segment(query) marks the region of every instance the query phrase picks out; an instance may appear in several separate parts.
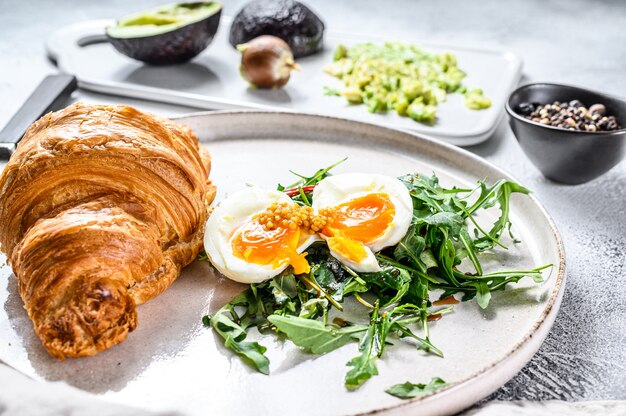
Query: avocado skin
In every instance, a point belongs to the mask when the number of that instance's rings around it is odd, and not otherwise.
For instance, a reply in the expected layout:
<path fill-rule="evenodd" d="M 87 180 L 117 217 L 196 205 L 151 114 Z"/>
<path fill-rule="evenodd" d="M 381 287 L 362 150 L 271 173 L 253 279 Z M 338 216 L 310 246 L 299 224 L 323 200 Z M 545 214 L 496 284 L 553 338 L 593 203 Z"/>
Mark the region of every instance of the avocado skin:
<path fill-rule="evenodd" d="M 310 9 L 302 3 L 292 0 L 254 0 L 245 5 L 235 17 L 231 26 L 229 41 L 233 47 L 247 42 L 261 35 L 272 35 L 283 39 L 289 46 L 296 58 L 313 54 L 323 49 L 323 34 L 325 26 L 321 19 Z"/>
<path fill-rule="evenodd" d="M 131 38 L 115 38 L 107 34 L 110 43 L 121 53 L 131 58 L 153 65 L 162 65 L 182 63 L 188 61 L 200 53 L 211 43 L 218 29 L 221 15 L 221 9 L 214 14 L 202 20 L 184 26 L 169 32 L 151 36 Z"/>

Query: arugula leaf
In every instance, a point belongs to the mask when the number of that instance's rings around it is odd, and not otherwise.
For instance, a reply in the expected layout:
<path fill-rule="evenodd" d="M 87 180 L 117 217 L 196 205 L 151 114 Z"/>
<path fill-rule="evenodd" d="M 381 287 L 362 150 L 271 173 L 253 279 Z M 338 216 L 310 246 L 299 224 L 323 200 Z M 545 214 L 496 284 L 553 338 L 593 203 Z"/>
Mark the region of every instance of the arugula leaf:
<path fill-rule="evenodd" d="M 334 291 L 339 288 L 340 284 L 337 278 L 328 262 L 324 262 L 312 266 L 312 270 L 315 278 L 319 285 L 325 288 L 330 289 Z"/>
<path fill-rule="evenodd" d="M 477 291 L 476 297 L 478 305 L 483 309 L 487 308 L 491 298 L 491 293 L 488 286 L 486 282 L 482 281 L 475 284 Z"/>
<path fill-rule="evenodd" d="M 400 338 L 410 338 L 414 339 L 418 341 L 417 348 L 418 350 L 422 350 L 428 353 L 431 353 L 439 357 L 443 357 L 443 352 L 432 344 L 428 336 L 424 338 L 418 336 L 414 333 L 401 321 L 397 320 L 392 322 L 391 330 L 398 331 Z M 427 322 L 425 319 L 421 319 L 424 324 L 425 328 L 427 328 Z"/>
<path fill-rule="evenodd" d="M 346 281 L 345 285 L 343 286 L 342 293 L 344 297 L 350 294 L 367 292 L 370 289 L 366 282 L 360 277 L 353 277 Z"/>
<path fill-rule="evenodd" d="M 290 273 L 285 275 L 284 273 L 269 281 L 269 287 L 271 288 L 275 303 L 277 305 L 282 307 L 280 312 L 275 311 L 275 313 L 280 313 L 284 314 L 289 312 L 294 313 L 296 312 L 296 305 L 292 300 L 297 294 L 297 283 L 294 275 Z"/>
<path fill-rule="evenodd" d="M 323 354 L 337 349 L 353 340 L 353 334 L 365 331 L 368 327 L 361 325 L 357 325 L 344 328 L 334 325 L 325 325 L 320 321 L 291 316 L 270 315 L 268 319 L 279 331 L 283 333 L 295 344 L 315 354 Z"/>
<path fill-rule="evenodd" d="M 418 277 L 413 277 L 411 282 L 405 295 L 404 300 L 412 304 L 421 305 L 425 303 L 428 299 L 428 282 Z"/>
<path fill-rule="evenodd" d="M 269 359 L 264 354 L 267 348 L 256 342 L 235 341 L 231 336 L 227 336 L 225 339 L 224 345 L 235 352 L 246 360 L 253 364 L 260 373 L 267 375 L 269 375 Z"/>
<path fill-rule="evenodd" d="M 278 187 L 287 188 L 292 188 L 308 186 L 315 185 L 320 181 L 330 175 L 330 170 L 347 160 L 347 157 L 346 157 L 332 164 L 325 168 L 317 170 L 312 176 L 308 177 L 304 175 L 291 171 L 290 172 L 301 179 L 289 185 L 283 187 L 283 186 L 279 184 Z"/>
<path fill-rule="evenodd" d="M 425 273 L 427 269 L 424 264 L 421 258 L 421 255 L 426 246 L 426 240 L 421 236 L 417 234 L 417 226 L 413 225 L 408 229 L 407 233 L 397 245 L 393 252 L 394 258 L 399 261 L 404 260 L 408 260 L 412 266 Z"/>
<path fill-rule="evenodd" d="M 407 271 L 396 267 L 384 267 L 381 271 L 372 273 L 361 273 L 360 277 L 367 283 L 381 287 L 397 290 L 401 290 L 404 286 L 410 282 L 411 278 Z"/>
<path fill-rule="evenodd" d="M 420 256 L 420 260 L 424 263 L 425 267 L 427 270 L 429 269 L 438 267 L 437 261 L 436 261 L 435 257 L 430 249 L 426 249 L 421 252 Z"/>
<path fill-rule="evenodd" d="M 517 242 L 511 232 L 511 223 L 509 218 L 510 208 L 510 198 L 512 193 L 519 193 L 527 195 L 531 192 L 528 189 L 516 183 L 506 180 L 500 180 L 490 187 L 481 181 L 479 184 L 480 190 L 480 194 L 478 198 L 471 207 L 467 208 L 466 216 L 470 216 L 479 209 L 486 209 L 498 205 L 501 212 L 498 219 L 493 225 L 491 229 L 485 236 L 478 238 L 475 242 L 476 248 L 481 251 L 492 248 L 494 244 L 494 240 L 498 241 L 504 229 L 507 229 L 512 238 Z"/>
<path fill-rule="evenodd" d="M 325 321 L 327 320 L 326 311 L 327 313 L 329 303 L 326 298 L 312 298 L 302 304 L 298 317 L 308 319 L 313 319 L 321 315 L 325 316 Z"/>
<path fill-rule="evenodd" d="M 205 251 L 202 248 L 197 255 L 196 260 L 199 261 L 208 261 L 208 257 Z"/>
<path fill-rule="evenodd" d="M 360 341 L 359 346 L 360 355 L 352 359 L 346 365 L 352 367 L 346 374 L 345 379 L 345 386 L 350 390 L 354 390 L 358 388 L 373 376 L 378 374 L 378 370 L 376 364 L 376 360 L 383 354 L 387 338 L 392 326 L 390 314 L 386 313 L 379 315 L 378 301 L 371 314 L 370 320 L 370 324 Z"/>
<path fill-rule="evenodd" d="M 461 228 L 465 226 L 465 222 L 462 216 L 457 213 L 445 211 L 443 211 L 431 215 L 420 220 L 420 222 L 433 226 L 440 228 L 446 228 L 451 235 L 455 236 L 459 234 L 461 230 Z"/>
<path fill-rule="evenodd" d="M 446 238 L 439 246 L 437 261 L 438 261 L 438 269 L 439 274 L 451 283 L 456 286 L 460 285 L 456 278 L 454 271 L 456 257 L 455 253 L 456 253 L 454 245 L 452 241 Z"/>
<path fill-rule="evenodd" d="M 360 355 L 349 361 L 346 365 L 352 367 L 347 373 L 345 377 L 345 386 L 350 390 L 354 390 L 360 387 L 362 384 L 373 376 L 378 374 L 378 370 L 375 362 L 377 358 L 378 351 L 376 348 L 376 325 L 370 325 L 360 341 L 359 346 Z"/>
<path fill-rule="evenodd" d="M 235 312 L 230 302 L 211 318 L 210 324 L 213 328 L 224 340 L 224 345 L 228 348 L 232 350 L 245 360 L 251 364 L 260 372 L 267 375 L 269 374 L 269 359 L 264 355 L 266 348 L 258 343 L 244 341 L 247 335 L 245 329 L 232 320 L 228 315 Z"/>
<path fill-rule="evenodd" d="M 408 399 L 418 397 L 437 390 L 447 385 L 447 383 L 442 379 L 438 377 L 433 377 L 428 384 L 415 384 L 407 381 L 407 382 L 401 384 L 397 384 L 385 390 L 386 393 L 401 399 Z"/>
<path fill-rule="evenodd" d="M 474 244 L 474 243 L 468 233 L 466 227 L 460 231 L 459 238 L 465 248 L 465 252 L 470 259 L 476 271 L 476 273 L 481 274 L 483 273 L 483 270 L 479 260 L 478 259 Z M 457 261 L 461 261 L 460 260 L 459 256 L 457 251 Z"/>
<path fill-rule="evenodd" d="M 409 174 L 399 178 L 409 190 L 414 202 L 414 213 L 418 217 L 427 216 L 423 214 L 434 213 L 444 211 L 444 202 L 449 198 L 439 184 L 438 179 L 434 174 L 430 177 L 414 174 Z"/>
<path fill-rule="evenodd" d="M 401 298 L 408 292 L 411 281 L 411 276 L 405 269 L 393 267 L 385 267 L 382 271 L 374 273 L 362 273 L 360 276 L 365 282 L 370 284 L 370 289 L 376 286 L 382 290 L 377 293 L 382 303 L 384 301 L 383 308 L 397 301 Z"/>
<path fill-rule="evenodd" d="M 478 295 L 479 290 L 481 291 L 479 305 L 487 307 L 491 297 L 490 292 L 504 290 L 509 283 L 515 283 L 525 277 L 531 277 L 536 283 L 540 283 L 544 281 L 542 271 L 553 266 L 549 264 L 534 269 L 526 270 L 521 270 L 503 271 L 479 275 L 465 274 L 455 270 L 454 272 L 456 279 L 460 282 L 458 286 L 437 283 L 432 284 L 432 288 L 440 289 L 444 290 L 443 297 L 459 293 L 463 293 L 462 301 L 467 301 L 472 299 Z M 479 288 L 478 285 L 480 282 L 485 283 Z"/>

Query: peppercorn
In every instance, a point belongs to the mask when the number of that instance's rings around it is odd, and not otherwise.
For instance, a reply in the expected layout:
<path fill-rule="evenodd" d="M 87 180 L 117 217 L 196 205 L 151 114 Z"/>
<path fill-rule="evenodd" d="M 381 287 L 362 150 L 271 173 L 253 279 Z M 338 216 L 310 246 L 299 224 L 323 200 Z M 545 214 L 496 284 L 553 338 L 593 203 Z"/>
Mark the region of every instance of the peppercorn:
<path fill-rule="evenodd" d="M 606 107 L 602 104 L 594 104 L 588 108 L 579 100 L 572 100 L 568 102 L 555 101 L 550 104 L 531 103 L 525 102 L 518 104 L 517 111 L 519 114 L 532 121 L 543 125 L 556 127 L 570 130 L 592 132 L 612 131 L 622 129 L 614 116 L 606 116 Z"/>

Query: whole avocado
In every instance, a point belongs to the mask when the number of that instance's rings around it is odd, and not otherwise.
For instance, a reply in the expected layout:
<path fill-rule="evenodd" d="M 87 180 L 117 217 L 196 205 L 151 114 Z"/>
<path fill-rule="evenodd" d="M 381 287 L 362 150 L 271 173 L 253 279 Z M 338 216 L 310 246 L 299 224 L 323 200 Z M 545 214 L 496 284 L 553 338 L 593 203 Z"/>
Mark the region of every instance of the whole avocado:
<path fill-rule="evenodd" d="M 261 35 L 272 35 L 283 39 L 289 46 L 296 58 L 316 53 L 323 48 L 323 41 L 324 23 L 315 13 L 304 4 L 294 0 L 253 0 L 245 5 L 239 12 L 234 19 L 231 26 L 229 41 L 233 47 L 247 42 Z"/>

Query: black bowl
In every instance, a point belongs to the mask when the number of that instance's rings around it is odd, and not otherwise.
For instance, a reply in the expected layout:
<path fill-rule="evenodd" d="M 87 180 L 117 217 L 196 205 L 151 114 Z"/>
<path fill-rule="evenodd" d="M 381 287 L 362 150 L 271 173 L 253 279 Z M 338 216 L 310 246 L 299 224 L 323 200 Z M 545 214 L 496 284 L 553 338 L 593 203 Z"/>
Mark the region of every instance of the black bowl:
<path fill-rule="evenodd" d="M 555 101 L 566 102 L 578 100 L 588 106 L 598 103 L 605 105 L 607 115 L 614 115 L 620 126 L 626 126 L 626 102 L 616 97 L 572 86 L 546 83 L 537 83 L 523 86 L 515 90 L 510 96 L 506 105 L 510 125 L 521 147 L 529 158 L 548 179 L 567 184 L 580 184 L 596 178 L 607 172 L 623 159 L 626 153 L 626 128 L 609 132 L 597 132 L 575 131 L 540 124 L 527 119 L 518 112 L 518 106 L 524 102 L 551 103 Z"/>

